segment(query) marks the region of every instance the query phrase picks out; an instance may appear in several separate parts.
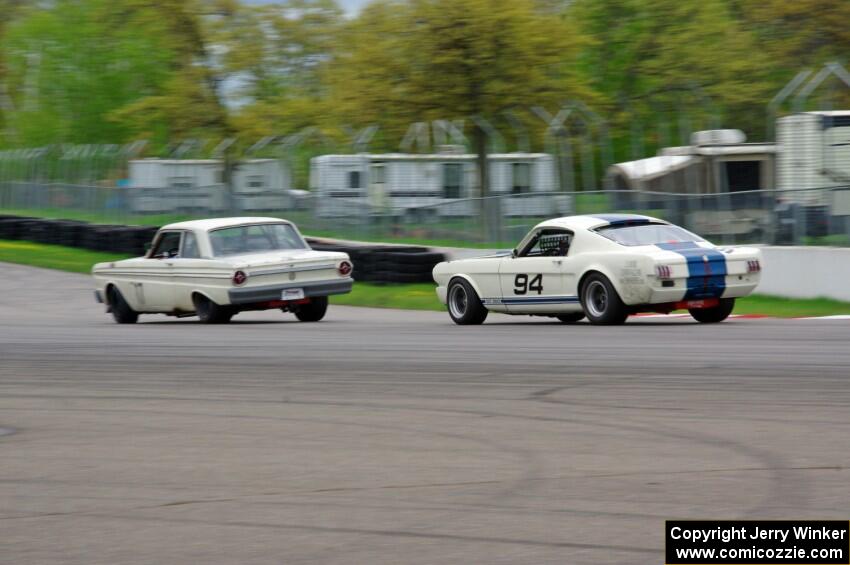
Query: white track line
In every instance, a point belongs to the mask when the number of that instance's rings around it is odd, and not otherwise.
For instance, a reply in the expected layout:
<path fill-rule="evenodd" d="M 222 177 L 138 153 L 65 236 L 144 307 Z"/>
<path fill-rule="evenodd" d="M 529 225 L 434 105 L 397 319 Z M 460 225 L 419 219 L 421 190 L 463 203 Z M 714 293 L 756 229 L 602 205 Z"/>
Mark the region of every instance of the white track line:
<path fill-rule="evenodd" d="M 630 316 L 642 319 L 653 318 L 664 318 L 668 319 L 683 318 L 689 318 L 690 314 L 679 313 L 675 314 L 637 314 Z M 850 315 L 830 315 L 832 316 L 812 317 L 782 318 L 772 318 L 775 319 L 802 320 L 850 320 Z M 768 319 L 773 317 L 765 315 L 749 314 L 736 315 L 732 314 L 728 318 L 747 319 Z"/>

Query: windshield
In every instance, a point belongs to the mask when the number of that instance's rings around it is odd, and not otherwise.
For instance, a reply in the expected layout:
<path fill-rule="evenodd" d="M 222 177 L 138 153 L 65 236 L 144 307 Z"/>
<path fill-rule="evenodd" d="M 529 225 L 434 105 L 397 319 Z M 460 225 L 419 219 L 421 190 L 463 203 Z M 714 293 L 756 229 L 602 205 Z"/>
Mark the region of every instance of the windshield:
<path fill-rule="evenodd" d="M 607 226 L 596 230 L 599 234 L 620 244 L 627 246 L 653 245 L 667 243 L 694 242 L 704 241 L 702 238 L 680 227 L 667 224 L 640 224 L 642 225 Z"/>
<path fill-rule="evenodd" d="M 211 231 L 209 236 L 214 256 L 228 256 L 273 251 L 300 249 L 308 249 L 308 246 L 292 225 L 279 224 L 258 224 L 224 228 Z"/>

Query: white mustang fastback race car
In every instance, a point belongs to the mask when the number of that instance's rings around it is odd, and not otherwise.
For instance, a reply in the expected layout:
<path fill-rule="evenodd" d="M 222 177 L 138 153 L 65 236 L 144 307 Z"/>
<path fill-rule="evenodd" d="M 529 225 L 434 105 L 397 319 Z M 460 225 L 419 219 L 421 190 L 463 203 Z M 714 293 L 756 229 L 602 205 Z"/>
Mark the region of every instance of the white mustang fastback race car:
<path fill-rule="evenodd" d="M 302 322 L 320 321 L 326 313 L 329 295 L 348 293 L 353 288 L 352 263 L 346 253 L 313 251 L 292 223 L 276 218 L 226 218 L 184 222 L 167 225 L 158 231 L 148 252 L 144 257 L 97 264 L 93 267 L 97 302 L 105 303 L 118 323 L 135 323 L 140 313 L 160 313 L 180 317 L 197 315 L 204 323 L 226 323 L 239 311 L 275 309 L 291 312 Z"/>
<path fill-rule="evenodd" d="M 565 217 L 546 221 L 534 227 L 511 253 L 477 258 L 442 262 L 434 267 L 433 276 L 438 285 L 437 294 L 456 324 L 482 324 L 489 311 L 554 317 L 565 323 L 574 323 L 586 317 L 593 324 L 621 324 L 631 314 L 641 312 L 669 313 L 684 308 L 699 322 L 712 323 L 725 320 L 734 308 L 735 298 L 749 295 L 760 281 L 761 253 L 757 248 L 719 248 L 682 228 L 652 217 L 621 214 L 602 214 Z"/>

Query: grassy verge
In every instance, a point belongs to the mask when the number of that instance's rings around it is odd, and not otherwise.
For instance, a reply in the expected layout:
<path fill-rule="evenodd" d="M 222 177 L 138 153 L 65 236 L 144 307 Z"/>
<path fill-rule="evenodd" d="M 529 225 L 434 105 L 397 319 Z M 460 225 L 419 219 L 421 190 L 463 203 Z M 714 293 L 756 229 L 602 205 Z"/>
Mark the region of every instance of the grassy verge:
<path fill-rule="evenodd" d="M 331 303 L 345 305 L 403 309 L 440 311 L 444 310 L 444 306 L 440 304 L 436 296 L 434 284 L 421 283 L 415 284 L 380 285 L 367 283 L 356 283 L 352 292 L 348 294 L 331 297 Z"/>
<path fill-rule="evenodd" d="M 8 262 L 81 273 L 88 273 L 94 263 L 122 259 L 126 256 L 66 247 L 19 241 L 0 241 L 0 262 Z M 356 306 L 418 310 L 443 311 L 444 307 L 437 300 L 433 283 L 381 285 L 358 282 L 350 294 L 332 297 L 331 302 L 335 304 Z M 771 296 L 756 295 L 737 300 L 735 314 L 759 314 L 777 317 L 796 317 L 850 314 L 850 303 L 823 298 L 811 299 L 790 299 Z"/>
<path fill-rule="evenodd" d="M 89 273 L 94 263 L 118 260 L 128 257 L 126 256 L 55 245 L 51 245 L 21 241 L 14 241 L 0 240 L 0 262 L 7 262 L 80 273 Z"/>
<path fill-rule="evenodd" d="M 761 314 L 776 317 L 799 317 L 839 315 L 850 315 L 850 303 L 843 302 L 826 298 L 804 299 L 793 299 L 764 295 L 753 295 L 737 300 L 734 314 Z"/>

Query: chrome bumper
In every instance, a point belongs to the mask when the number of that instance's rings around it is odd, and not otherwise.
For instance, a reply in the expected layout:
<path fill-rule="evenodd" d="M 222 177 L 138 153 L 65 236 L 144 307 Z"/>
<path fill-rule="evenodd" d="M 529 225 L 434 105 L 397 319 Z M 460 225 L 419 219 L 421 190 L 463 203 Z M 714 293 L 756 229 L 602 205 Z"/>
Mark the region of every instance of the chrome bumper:
<path fill-rule="evenodd" d="M 228 291 L 230 303 L 236 305 L 280 300 L 283 290 L 300 288 L 304 290 L 305 298 L 345 294 L 352 290 L 353 278 L 345 278 L 340 280 L 330 281 L 323 281 L 283 284 L 279 284 L 259 287 L 235 288 Z"/>

